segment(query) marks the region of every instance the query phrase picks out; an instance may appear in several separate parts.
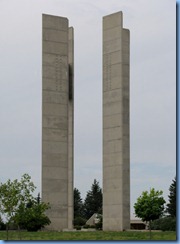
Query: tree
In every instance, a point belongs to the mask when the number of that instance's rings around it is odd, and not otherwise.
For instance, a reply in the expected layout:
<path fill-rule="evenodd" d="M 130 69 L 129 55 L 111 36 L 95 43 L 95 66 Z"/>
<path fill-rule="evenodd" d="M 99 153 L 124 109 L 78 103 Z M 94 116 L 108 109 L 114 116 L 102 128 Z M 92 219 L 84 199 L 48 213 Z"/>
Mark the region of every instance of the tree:
<path fill-rule="evenodd" d="M 172 217 L 176 217 L 176 177 L 175 177 L 172 184 L 171 184 L 169 189 L 170 193 L 168 197 L 169 199 L 169 203 L 167 205 L 166 212 Z"/>
<path fill-rule="evenodd" d="M 83 202 L 82 200 L 80 191 L 76 188 L 74 188 L 74 219 L 78 217 L 82 217 L 83 215 Z"/>
<path fill-rule="evenodd" d="M 49 207 L 49 205 L 42 202 L 40 202 L 40 194 L 36 199 L 33 195 L 33 193 L 36 188 L 34 184 L 31 180 L 31 178 L 28 174 L 24 174 L 19 182 L 17 179 L 13 181 L 9 180 L 5 183 L 0 185 L 0 212 L 6 221 L 7 231 L 7 239 L 8 241 L 8 236 L 9 224 L 12 222 L 18 225 L 18 227 L 24 225 L 29 230 L 32 228 L 40 228 L 50 223 L 49 219 L 44 213 Z"/>
<path fill-rule="evenodd" d="M 8 240 L 8 235 L 9 225 L 10 223 L 14 218 L 20 206 L 24 206 L 33 199 L 32 192 L 34 192 L 35 188 L 34 184 L 31 180 L 31 178 L 28 174 L 24 174 L 19 182 L 16 178 L 13 182 L 9 179 L 5 184 L 1 183 L 0 186 L 0 211 L 1 213 L 4 217 L 6 221 L 7 231 L 7 238 Z"/>
<path fill-rule="evenodd" d="M 142 192 L 142 195 L 138 198 L 136 203 L 134 205 L 135 213 L 136 217 L 138 217 L 142 219 L 144 221 L 148 221 L 149 223 L 150 237 L 151 239 L 151 222 L 154 220 L 159 218 L 163 214 L 165 201 L 163 197 L 162 196 L 163 192 L 161 191 L 156 191 L 154 190 L 156 189 L 152 188 L 149 193 L 146 191 Z"/>
<path fill-rule="evenodd" d="M 38 196 L 38 197 L 33 199 L 33 201 L 31 201 L 27 204 L 25 208 L 23 207 L 25 206 L 20 206 L 20 207 L 15 217 L 15 219 L 18 224 L 21 228 L 26 229 L 29 231 L 37 231 L 42 228 L 51 223 L 50 219 L 45 215 L 45 212 L 48 208 L 49 210 L 49 204 L 47 204 L 43 202 L 41 202 L 40 195 L 39 193 Z"/>
<path fill-rule="evenodd" d="M 102 190 L 99 185 L 99 182 L 94 179 L 94 181 L 91 187 L 91 190 L 87 192 L 87 194 L 84 203 L 84 214 L 85 218 L 89 219 L 94 213 L 97 213 L 102 214 Z"/>

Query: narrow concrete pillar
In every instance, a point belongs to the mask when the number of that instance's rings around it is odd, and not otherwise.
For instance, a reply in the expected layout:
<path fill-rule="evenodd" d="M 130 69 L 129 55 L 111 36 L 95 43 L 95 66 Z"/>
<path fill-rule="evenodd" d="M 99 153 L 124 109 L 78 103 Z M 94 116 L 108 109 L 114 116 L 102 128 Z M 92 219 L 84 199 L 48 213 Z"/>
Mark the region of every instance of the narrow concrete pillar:
<path fill-rule="evenodd" d="M 42 200 L 45 202 L 49 202 L 51 207 L 47 212 L 47 214 L 51 221 L 51 225 L 46 228 L 59 231 L 68 228 L 72 228 L 73 216 L 73 200 L 72 196 L 73 190 L 73 96 L 70 96 L 70 92 L 73 82 L 73 69 L 71 68 L 71 77 L 70 74 L 70 67 L 73 67 L 73 34 L 72 30 L 69 30 L 67 18 L 43 14 L 43 41 L 42 50 L 43 54 L 42 61 L 43 62 L 42 67 Z"/>
<path fill-rule="evenodd" d="M 123 28 L 123 15 L 121 11 L 113 14 L 103 17 L 103 230 L 108 231 L 120 231 L 130 228 L 130 156 L 129 133 L 129 48 L 130 44 L 129 35 L 129 30 Z"/>
<path fill-rule="evenodd" d="M 73 225 L 72 221 L 74 217 L 74 192 L 73 188 L 74 176 L 74 156 L 73 158 L 74 152 L 74 124 L 74 32 L 73 27 L 69 27 L 68 44 L 68 53 L 69 73 L 69 90 L 68 111 L 68 229 L 72 229 Z"/>

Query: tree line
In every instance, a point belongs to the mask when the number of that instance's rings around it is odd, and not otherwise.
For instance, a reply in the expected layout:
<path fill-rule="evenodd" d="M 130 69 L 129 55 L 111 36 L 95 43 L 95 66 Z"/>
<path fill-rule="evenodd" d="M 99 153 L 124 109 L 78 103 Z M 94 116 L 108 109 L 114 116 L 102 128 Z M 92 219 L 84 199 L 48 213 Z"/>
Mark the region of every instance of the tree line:
<path fill-rule="evenodd" d="M 29 231 L 36 231 L 51 223 L 50 219 L 45 214 L 50 205 L 41 201 L 40 193 L 37 197 L 32 196 L 36 188 L 29 175 L 24 173 L 19 182 L 17 179 L 13 181 L 9 180 L 5 183 L 0 183 L 0 231 L 6 226 L 7 232 L 7 239 L 8 237 L 8 232 L 10 224 L 16 225 L 18 229 L 25 229 Z M 176 228 L 176 176 L 169 188 L 169 201 L 165 207 L 165 201 L 162 195 L 163 191 L 156 191 L 153 187 L 149 192 L 145 191 L 137 198 L 137 202 L 134 205 L 135 215 L 145 221 L 149 222 L 150 229 L 175 230 Z M 103 193 L 98 181 L 95 178 L 90 189 L 87 193 L 83 202 L 80 191 L 76 188 L 74 188 L 74 226 L 84 226 L 87 220 L 95 213 L 96 213 L 103 217 L 102 210 Z M 101 225 L 102 223 L 102 217 L 101 220 Z"/>
<path fill-rule="evenodd" d="M 163 230 L 176 231 L 176 176 L 169 188 L 169 193 L 168 198 L 169 201 L 165 207 L 165 201 L 163 197 L 163 193 L 161 190 L 159 191 L 152 188 L 149 192 L 147 191 L 142 192 L 141 196 L 137 197 L 137 202 L 134 204 L 135 216 L 141 219 L 149 224 L 149 230 L 153 229 L 154 230 Z M 95 213 L 102 214 L 102 191 L 97 180 L 94 180 L 90 190 L 89 190 L 83 203 L 80 192 L 76 187 L 74 190 L 74 225 L 82 225 Z"/>
<path fill-rule="evenodd" d="M 74 225 L 77 226 L 81 225 L 80 226 L 84 225 L 89 218 L 95 213 L 102 215 L 102 190 L 100 186 L 98 181 L 95 178 L 94 180 L 91 187 L 91 188 L 87 193 L 84 201 L 82 200 L 80 191 L 76 188 L 74 188 Z"/>

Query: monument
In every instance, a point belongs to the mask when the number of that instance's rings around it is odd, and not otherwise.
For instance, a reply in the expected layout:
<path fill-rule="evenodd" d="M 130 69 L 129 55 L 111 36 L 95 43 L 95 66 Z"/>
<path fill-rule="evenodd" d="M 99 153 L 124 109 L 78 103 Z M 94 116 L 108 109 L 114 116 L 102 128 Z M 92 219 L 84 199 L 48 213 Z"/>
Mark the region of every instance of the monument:
<path fill-rule="evenodd" d="M 43 14 L 43 44 L 42 49 L 43 53 L 42 62 L 42 148 L 42 201 L 50 203 L 51 208 L 46 212 L 51 221 L 50 230 L 54 230 L 73 229 L 73 177 L 74 111 L 74 45 L 73 28 L 69 27 L 67 18 Z M 129 109 L 129 73 L 130 39 L 129 30 L 123 28 L 123 16 L 122 11 L 103 17 L 103 230 L 110 231 L 121 231 L 130 228 L 130 176 Z"/>
<path fill-rule="evenodd" d="M 66 18 L 43 14 L 42 22 L 43 20 L 43 39 L 42 50 L 43 54 L 42 59 L 42 200 L 45 202 L 49 202 L 51 207 L 47 212 L 47 214 L 51 221 L 51 225 L 47 229 L 60 231 L 64 229 L 72 229 L 73 225 L 73 138 L 74 108 L 73 96 L 74 78 L 74 49 L 73 45 L 74 41 L 73 34 L 73 28 L 68 26 L 68 19 Z"/>
<path fill-rule="evenodd" d="M 121 231 L 126 229 L 130 229 L 130 166 L 129 123 L 129 57 L 130 35 L 129 30 L 123 28 L 123 12 L 117 12 L 103 17 L 103 230 L 108 231 Z"/>

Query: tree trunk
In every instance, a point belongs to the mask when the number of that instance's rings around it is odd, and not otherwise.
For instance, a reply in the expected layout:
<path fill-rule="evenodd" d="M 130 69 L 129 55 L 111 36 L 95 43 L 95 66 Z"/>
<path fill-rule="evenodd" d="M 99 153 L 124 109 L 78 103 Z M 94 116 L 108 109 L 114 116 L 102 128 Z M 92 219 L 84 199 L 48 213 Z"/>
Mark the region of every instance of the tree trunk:
<path fill-rule="evenodd" d="M 149 236 L 151 241 L 152 237 L 151 226 L 151 219 L 149 222 L 149 233 L 150 235 Z"/>
<path fill-rule="evenodd" d="M 18 228 L 19 238 L 21 241 L 21 230 L 19 225 L 18 223 Z"/>
<path fill-rule="evenodd" d="M 8 240 L 9 234 L 9 223 L 7 223 L 6 226 L 6 240 Z"/>

